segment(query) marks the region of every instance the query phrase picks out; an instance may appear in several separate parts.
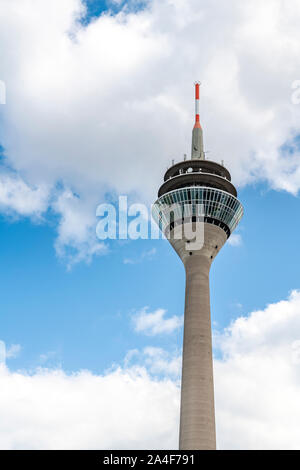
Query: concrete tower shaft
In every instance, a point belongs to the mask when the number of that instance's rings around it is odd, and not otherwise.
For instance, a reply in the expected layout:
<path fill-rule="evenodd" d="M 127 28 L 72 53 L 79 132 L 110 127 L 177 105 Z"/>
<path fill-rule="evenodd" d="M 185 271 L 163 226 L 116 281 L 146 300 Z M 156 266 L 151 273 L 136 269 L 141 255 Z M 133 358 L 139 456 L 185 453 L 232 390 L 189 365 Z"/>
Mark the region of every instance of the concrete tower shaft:
<path fill-rule="evenodd" d="M 210 303 L 209 274 L 212 262 L 243 216 L 243 208 L 237 197 L 237 190 L 231 182 L 230 172 L 222 165 L 204 159 L 202 131 L 197 113 L 197 83 L 196 85 L 196 120 L 192 138 L 197 140 L 197 151 L 193 152 L 193 141 L 191 160 L 182 161 L 169 168 L 165 174 L 163 183 L 158 192 L 158 198 L 153 207 L 153 216 L 161 229 L 184 264 L 186 279 L 184 325 L 183 354 L 181 392 L 180 429 L 179 448 L 184 449 L 212 450 L 216 448 L 212 349 Z M 195 234 L 201 243 L 194 244 L 190 234 Z M 201 139 L 197 133 L 197 129 L 201 129 Z"/>
<path fill-rule="evenodd" d="M 186 276 L 184 326 L 183 351 L 181 396 L 179 448 L 183 450 L 203 449 L 212 450 L 216 448 L 213 371 L 210 301 L 209 272 L 213 260 L 227 240 L 227 235 L 224 230 L 213 224 L 204 223 L 204 242 L 201 250 L 189 251 L 187 238 L 177 239 L 176 231 L 181 231 L 181 226 L 177 225 L 172 231 L 169 241 L 183 262 Z M 195 222 L 193 230 L 195 233 L 195 225 L 203 222 Z"/>

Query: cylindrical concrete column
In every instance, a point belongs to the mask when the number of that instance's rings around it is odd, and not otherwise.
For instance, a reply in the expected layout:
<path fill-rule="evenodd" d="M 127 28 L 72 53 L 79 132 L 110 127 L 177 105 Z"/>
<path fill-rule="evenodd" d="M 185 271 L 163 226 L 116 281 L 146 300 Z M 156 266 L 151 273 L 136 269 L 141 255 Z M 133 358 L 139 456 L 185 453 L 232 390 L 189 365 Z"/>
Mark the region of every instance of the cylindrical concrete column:
<path fill-rule="evenodd" d="M 170 242 L 185 266 L 186 279 L 183 352 L 181 392 L 180 427 L 179 448 L 183 450 L 212 450 L 216 448 L 213 373 L 212 346 L 209 277 L 211 264 L 227 239 L 225 231 L 213 224 L 204 223 L 204 238 L 202 248 L 193 250 L 185 238 L 176 237 L 176 231 L 180 231 L 180 225 L 174 229 L 173 237 L 169 238 Z"/>
<path fill-rule="evenodd" d="M 209 275 L 211 259 L 204 255 L 194 253 L 185 260 L 186 280 L 185 307 L 182 374 L 179 448 L 183 450 L 212 450 L 216 448 L 213 372 L 211 327 L 210 306 Z"/>

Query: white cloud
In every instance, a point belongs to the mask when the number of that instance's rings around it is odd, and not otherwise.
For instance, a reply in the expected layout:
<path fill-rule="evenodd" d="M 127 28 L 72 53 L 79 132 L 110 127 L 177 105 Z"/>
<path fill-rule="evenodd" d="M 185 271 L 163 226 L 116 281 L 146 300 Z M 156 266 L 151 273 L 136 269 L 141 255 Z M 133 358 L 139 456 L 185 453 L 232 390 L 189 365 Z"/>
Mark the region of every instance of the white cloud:
<path fill-rule="evenodd" d="M 4 363 L 6 359 L 6 349 L 5 342 L 1 340 L 0 341 L 0 364 Z"/>
<path fill-rule="evenodd" d="M 69 376 L 60 370 L 53 371 L 41 369 L 32 375 L 21 372 L 11 372 L 0 364 L 0 379 L 2 385 L 0 389 L 0 449 L 149 449 L 176 448 L 178 431 L 178 415 L 179 389 L 171 380 L 156 380 L 149 375 L 144 368 L 119 369 L 102 376 L 96 376 L 86 370 Z"/>
<path fill-rule="evenodd" d="M 143 350 L 145 357 L 145 364 L 151 373 L 157 374 L 163 374 L 167 376 L 172 376 L 177 378 L 181 375 L 182 358 L 181 354 L 177 355 L 171 354 L 161 348 L 153 347 L 147 347 Z"/>
<path fill-rule="evenodd" d="M 77 21 L 84 12 L 80 0 L 39 0 L 2 0 L 0 7 L 0 41 L 2 45 L 1 72 L 7 87 L 7 104 L 2 106 L 0 141 L 5 148 L 7 161 L 30 188 L 50 188 L 60 181 L 89 205 L 88 213 L 103 199 L 105 191 L 110 190 L 125 194 L 133 191 L 146 201 L 152 201 L 165 169 L 172 158 L 180 159 L 189 150 L 193 115 L 193 81 L 199 78 L 203 81 L 201 109 L 206 148 L 210 151 L 209 158 L 221 160 L 232 170 L 234 182 L 240 184 L 265 178 L 273 188 L 286 190 L 296 194 L 300 186 L 299 149 L 292 140 L 299 132 L 300 105 L 292 104 L 292 83 L 299 78 L 300 56 L 298 52 L 300 9 L 298 0 L 283 2 L 279 0 L 243 2 L 230 0 L 223 4 L 209 1 L 200 3 L 196 0 L 152 0 L 143 11 L 101 16 L 85 27 Z M 27 213 L 44 211 L 46 196 L 36 191 L 34 200 L 30 199 L 25 210 L 20 199 L 4 196 L 4 205 Z M 90 257 L 99 250 L 93 242 L 78 259 Z M 288 142 L 295 152 L 282 154 L 281 146 Z M 66 243 L 73 243 L 71 234 L 65 238 Z"/>
<path fill-rule="evenodd" d="M 162 309 L 158 309 L 153 312 L 148 312 L 148 307 L 145 307 L 137 313 L 132 316 L 134 327 L 136 332 L 142 332 L 148 335 L 155 335 L 165 333 L 170 333 L 181 327 L 183 324 L 183 317 L 175 315 L 169 318 L 165 318 L 166 310 Z"/>
<path fill-rule="evenodd" d="M 90 262 L 93 256 L 106 254 L 109 251 L 107 245 L 97 239 L 95 227 L 95 214 L 92 205 L 75 195 L 69 190 L 64 190 L 52 204 L 52 209 L 60 215 L 60 220 L 58 226 L 58 236 L 55 245 L 57 255 L 67 261 L 68 267 L 71 268 L 73 264 L 83 261 Z"/>
<path fill-rule="evenodd" d="M 133 364 L 141 366 L 146 368 L 151 374 L 168 377 L 172 377 L 173 379 L 177 379 L 180 377 L 182 360 L 181 354 L 170 353 L 165 350 L 161 348 L 157 347 L 148 346 L 141 351 L 135 349 L 128 351 L 124 360 L 124 364 L 126 367 Z"/>
<path fill-rule="evenodd" d="M 59 220 L 57 226 L 57 237 L 55 245 L 57 255 L 65 261 L 69 268 L 74 264 L 81 261 L 90 262 L 93 256 L 102 255 L 107 253 L 108 249 L 107 245 L 97 239 L 95 227 L 95 210 L 90 200 L 85 200 L 76 195 L 70 189 L 64 189 L 60 190 L 46 185 L 31 185 L 20 177 L 9 172 L 0 173 L 0 210 L 11 217 L 29 217 L 36 221 L 44 221 L 46 212 L 49 208 L 59 216 Z"/>
<path fill-rule="evenodd" d="M 0 173 L 0 209 L 2 212 L 15 215 L 16 214 L 23 216 L 31 216 L 39 219 L 44 211 L 45 212 L 49 203 L 49 188 L 45 185 L 35 186 L 31 186 L 25 183 L 20 177 L 6 173 Z"/>
<path fill-rule="evenodd" d="M 18 344 L 13 344 L 8 348 L 6 350 L 6 358 L 16 358 L 19 354 L 21 350 L 21 346 Z"/>
<path fill-rule="evenodd" d="M 42 367 L 52 367 L 53 369 L 53 365 L 50 366 L 49 363 L 57 359 L 58 353 L 57 351 L 49 351 L 47 352 L 39 355 L 39 362 L 44 366 Z M 47 363 L 47 366 L 46 365 Z"/>
<path fill-rule="evenodd" d="M 241 235 L 237 233 L 232 233 L 234 234 L 231 234 L 228 240 L 228 244 L 232 246 L 240 246 L 242 243 L 242 239 Z"/>
<path fill-rule="evenodd" d="M 21 350 L 21 346 L 18 344 L 12 344 L 8 347 L 6 347 L 6 345 L 4 341 L 0 340 L 0 364 L 5 364 L 6 360 L 7 359 L 16 358 L 20 352 Z"/>
<path fill-rule="evenodd" d="M 40 369 L 30 374 L 24 371 L 12 372 L 4 364 L 0 365 L 0 449 L 7 449 L 156 449 L 176 449 L 178 441 L 179 409 L 179 379 L 181 365 L 180 354 L 168 352 L 158 347 L 148 346 L 141 351 L 137 349 L 129 351 L 122 366 L 116 366 L 102 375 L 96 375 L 84 370 L 69 376 L 61 370 Z M 223 357 L 214 361 L 217 433 L 218 449 L 299 449 L 300 396 L 300 291 L 293 291 L 287 300 L 268 305 L 265 309 L 237 319 L 214 340 Z"/>
<path fill-rule="evenodd" d="M 300 291 L 293 291 L 287 300 L 268 305 L 265 310 L 253 312 L 247 317 L 240 317 L 216 339 L 224 359 L 215 361 L 215 380 L 218 440 L 220 448 L 251 449 L 299 449 L 300 396 L 300 370 L 299 366 L 300 322 Z"/>

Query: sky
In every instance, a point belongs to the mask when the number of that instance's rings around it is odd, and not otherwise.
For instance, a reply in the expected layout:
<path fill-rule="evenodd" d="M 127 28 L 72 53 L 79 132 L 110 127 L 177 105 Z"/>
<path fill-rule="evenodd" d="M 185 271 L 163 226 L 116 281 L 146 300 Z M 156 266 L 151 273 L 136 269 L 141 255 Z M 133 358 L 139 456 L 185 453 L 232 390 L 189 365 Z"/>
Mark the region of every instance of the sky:
<path fill-rule="evenodd" d="M 242 2 L 235 0 L 225 2 L 190 0 L 107 1 L 53 0 L 2 0 L 0 6 L 0 225 L 1 249 L 0 290 L 0 449 L 176 449 L 178 444 L 179 407 L 184 293 L 184 267 L 167 241 L 162 239 L 98 240 L 96 233 L 98 204 L 118 202 L 118 196 L 127 195 L 129 203 L 153 204 L 167 167 L 190 152 L 194 107 L 194 80 L 201 80 L 201 119 L 208 158 L 226 164 L 244 207 L 243 219 L 214 262 L 211 271 L 211 302 L 213 334 L 217 440 L 218 449 L 299 449 L 300 394 L 300 282 L 299 269 L 300 109 L 299 2 L 274 0 Z"/>

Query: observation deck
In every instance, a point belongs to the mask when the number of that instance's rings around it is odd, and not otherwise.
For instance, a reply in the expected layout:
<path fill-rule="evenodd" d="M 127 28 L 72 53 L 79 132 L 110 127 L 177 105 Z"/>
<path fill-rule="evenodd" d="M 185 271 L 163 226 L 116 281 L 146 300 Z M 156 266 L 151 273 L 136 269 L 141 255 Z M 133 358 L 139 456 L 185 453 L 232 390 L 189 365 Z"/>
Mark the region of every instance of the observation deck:
<path fill-rule="evenodd" d="M 237 190 L 231 182 L 231 177 L 230 173 L 224 166 L 209 160 L 192 159 L 190 160 L 185 160 L 174 165 L 165 172 L 163 185 L 159 188 L 157 201 L 154 203 L 152 213 L 154 218 L 165 235 L 169 231 L 170 231 L 177 225 L 187 222 L 193 222 L 202 221 L 216 225 L 223 229 L 228 237 L 234 230 L 243 216 L 243 209 L 242 205 L 237 198 Z"/>

